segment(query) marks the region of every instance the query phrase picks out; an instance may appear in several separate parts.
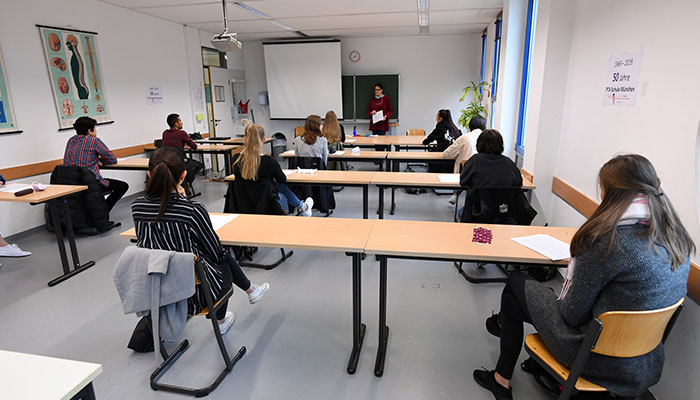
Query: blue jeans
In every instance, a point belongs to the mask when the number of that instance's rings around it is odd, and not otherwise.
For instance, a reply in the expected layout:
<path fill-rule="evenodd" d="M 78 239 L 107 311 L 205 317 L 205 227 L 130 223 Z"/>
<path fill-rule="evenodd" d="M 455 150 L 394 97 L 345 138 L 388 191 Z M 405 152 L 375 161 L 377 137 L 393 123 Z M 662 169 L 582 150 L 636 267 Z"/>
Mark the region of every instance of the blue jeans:
<path fill-rule="evenodd" d="M 284 183 L 275 182 L 274 185 L 278 192 L 279 198 L 278 200 L 283 211 L 288 215 L 290 208 L 297 208 L 303 206 L 301 201 Z"/>

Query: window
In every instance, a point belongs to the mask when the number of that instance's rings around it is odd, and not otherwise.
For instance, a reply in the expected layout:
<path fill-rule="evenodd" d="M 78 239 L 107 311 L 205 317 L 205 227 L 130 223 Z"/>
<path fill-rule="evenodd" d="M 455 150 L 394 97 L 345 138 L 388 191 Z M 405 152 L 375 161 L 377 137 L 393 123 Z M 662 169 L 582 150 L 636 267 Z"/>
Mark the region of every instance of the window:
<path fill-rule="evenodd" d="M 480 81 L 478 82 L 483 82 L 485 77 L 486 57 L 486 44 L 487 32 L 488 31 L 484 30 L 481 37 L 482 39 L 482 51 L 481 60 Z M 484 88 L 480 87 L 480 93 L 483 97 L 483 89 Z"/>
<path fill-rule="evenodd" d="M 211 67 L 227 68 L 227 63 L 226 54 L 215 49 L 207 48 L 202 46 L 202 58 L 203 66 L 206 67 L 208 66 Z"/>
<path fill-rule="evenodd" d="M 498 77 L 500 53 L 501 31 L 502 18 L 500 15 L 495 22 L 496 30 L 495 28 L 494 49 L 494 55 L 492 76 L 491 89 L 491 96 L 492 100 L 491 105 L 491 115 L 490 117 L 491 121 L 489 126 L 493 127 L 494 123 L 495 106 L 497 99 Z"/>
<path fill-rule="evenodd" d="M 523 64 L 518 124 L 517 130 L 516 151 L 519 155 L 524 155 L 525 137 L 525 133 L 524 129 L 526 124 L 527 114 L 527 107 L 529 91 L 529 79 L 532 56 L 532 46 L 534 38 L 537 0 L 528 0 L 528 5 L 524 49 Z"/>

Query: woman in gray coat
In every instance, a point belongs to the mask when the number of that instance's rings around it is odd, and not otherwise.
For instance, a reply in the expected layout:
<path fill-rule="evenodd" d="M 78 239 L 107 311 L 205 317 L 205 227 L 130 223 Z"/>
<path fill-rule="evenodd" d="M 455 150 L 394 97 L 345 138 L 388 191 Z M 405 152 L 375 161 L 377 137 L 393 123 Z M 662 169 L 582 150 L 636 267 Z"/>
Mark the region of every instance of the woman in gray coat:
<path fill-rule="evenodd" d="M 674 304 L 685 295 L 689 270 L 689 255 L 695 251 L 695 246 L 660 186 L 660 182 L 651 163 L 641 155 L 618 155 L 601 168 L 598 179 L 603 199 L 601 204 L 572 238 L 570 250 L 572 256 L 561 293 L 558 297 L 546 286 L 517 273 L 510 276 L 502 294 L 500 312 L 486 320 L 487 331 L 500 338 L 500 354 L 495 370 L 475 370 L 473 375 L 476 382 L 493 393 L 497 399 L 513 399 L 510 383 L 523 342 L 523 321 L 534 325 L 549 350 L 567 367 L 571 366 L 588 327 L 593 318 L 607 311 L 637 311 L 663 308 Z M 587 379 L 604 387 L 617 396 L 634 397 L 659 381 L 664 361 L 663 345 L 659 345 L 656 349 L 642 356 L 627 358 L 610 357 L 592 353 L 582 374 Z"/>

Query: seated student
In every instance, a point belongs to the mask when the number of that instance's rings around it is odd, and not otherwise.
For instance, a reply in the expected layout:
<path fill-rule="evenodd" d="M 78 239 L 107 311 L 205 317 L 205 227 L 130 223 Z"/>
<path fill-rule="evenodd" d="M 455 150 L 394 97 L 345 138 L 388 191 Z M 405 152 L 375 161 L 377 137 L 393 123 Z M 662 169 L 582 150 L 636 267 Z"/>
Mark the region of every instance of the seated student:
<path fill-rule="evenodd" d="M 149 162 L 149 180 L 144 196 L 137 198 L 132 205 L 132 212 L 137 238 L 137 246 L 144 248 L 193 253 L 205 264 L 205 277 L 197 277 L 201 280 L 206 279 L 212 289 L 214 302 L 218 301 L 230 288 L 232 283 L 247 292 L 250 304 L 254 304 L 269 290 L 269 283 L 255 285 L 251 283 L 233 257 L 223 249 L 205 207 L 185 198 L 181 185 L 186 174 L 184 161 L 179 152 L 172 148 L 164 147 L 156 150 Z M 195 293 L 188 301 L 188 315 L 198 314 L 206 305 L 204 294 L 200 290 L 201 285 L 197 285 Z M 235 319 L 233 313 L 227 311 L 225 304 L 216 314 L 222 334 L 228 331 Z"/>
<path fill-rule="evenodd" d="M 482 132 L 477 141 L 476 146 L 478 153 L 471 156 L 465 164 L 460 176 L 460 185 L 469 188 L 507 187 L 514 186 L 522 186 L 522 177 L 519 169 L 513 161 L 502 154 L 504 147 L 502 135 L 497 130 L 491 129 L 487 129 Z"/>
<path fill-rule="evenodd" d="M 293 140 L 292 145 L 295 151 L 297 157 L 320 157 L 327 165 L 328 153 L 328 141 L 322 134 L 322 123 L 321 118 L 317 115 L 309 115 L 306 119 L 304 127 L 304 132 Z"/>
<path fill-rule="evenodd" d="M 444 150 L 443 155 L 446 158 L 451 158 L 455 159 L 453 173 L 460 173 L 460 169 L 463 162 L 469 159 L 472 155 L 477 153 L 476 147 L 476 143 L 480 134 L 485 128 L 486 121 L 483 117 L 475 116 L 470 119 L 469 124 L 469 131 L 467 134 L 459 136 L 448 148 Z M 448 201 L 451 204 L 455 204 L 457 196 L 456 191 Z"/>
<path fill-rule="evenodd" d="M 3 237 L 1 232 L 0 235 L 0 257 L 23 257 L 31 255 L 31 252 L 23 251 L 18 245 L 14 244 L 9 244 Z M 0 175 L 0 186 L 5 185 L 6 181 L 2 175 Z"/>
<path fill-rule="evenodd" d="M 114 154 L 97 136 L 96 120 L 86 116 L 77 118 L 73 126 L 77 133 L 68 140 L 65 150 L 64 156 L 63 165 L 68 166 L 76 166 L 85 167 L 92 171 L 98 181 L 102 184 L 103 192 L 111 192 L 106 199 L 107 208 L 110 212 L 119 199 L 127 192 L 129 187 L 128 183 L 118 180 L 110 178 L 103 178 L 99 169 L 99 165 L 111 165 L 117 163 L 117 159 Z"/>
<path fill-rule="evenodd" d="M 277 161 L 270 156 L 261 154 L 265 133 L 264 128 L 260 125 L 253 123 L 246 126 L 243 150 L 239 153 L 234 155 L 232 163 L 235 178 L 252 181 L 269 181 L 277 191 L 279 203 L 283 211 L 289 215 L 291 209 L 295 215 L 312 216 L 313 199 L 308 198 L 302 203 L 298 198 L 286 185 L 286 177 Z"/>
<path fill-rule="evenodd" d="M 323 136 L 328 142 L 328 146 L 329 154 L 333 154 L 337 151 L 345 150 L 343 144 L 345 140 L 345 134 L 343 126 L 339 124 L 337 117 L 334 111 L 328 111 L 325 116 L 324 122 L 322 126 Z M 330 161 L 327 166 L 327 169 L 332 170 L 347 170 L 347 161 Z"/>
<path fill-rule="evenodd" d="M 186 147 L 193 149 L 197 149 L 197 145 L 183 129 L 183 124 L 179 114 L 169 114 L 166 121 L 170 128 L 166 130 L 162 133 L 162 147 L 172 147 L 180 149 L 181 154 L 185 161 L 187 173 L 187 177 L 183 184 L 184 188 L 186 189 L 187 195 L 193 195 L 191 185 L 195 178 L 197 173 L 204 168 L 202 163 L 193 159 L 186 157 L 183 149 Z"/>
<path fill-rule="evenodd" d="M 473 376 L 477 383 L 493 393 L 496 399 L 513 399 L 510 383 L 523 343 L 523 322 L 532 324 L 555 357 L 570 368 L 591 319 L 607 311 L 639 311 L 657 309 L 673 305 L 686 294 L 689 269 L 689 255 L 695 252 L 695 245 L 662 189 L 654 167 L 641 155 L 632 154 L 618 156 L 607 162 L 597 175 L 603 202 L 575 234 L 570 244 L 571 258 L 561 293 L 557 298 L 550 288 L 519 273 L 511 274 L 502 294 L 500 312 L 486 320 L 486 331 L 500 338 L 500 353 L 495 370 L 475 370 Z M 663 345 L 644 355 L 628 358 L 609 357 L 592 353 L 585 366 L 582 375 L 592 382 L 604 387 L 617 396 L 632 397 L 640 394 L 660 379 L 664 360 Z"/>
<path fill-rule="evenodd" d="M 436 116 L 437 124 L 433 131 L 423 140 L 423 144 L 427 145 L 435 140 L 437 143 L 435 147 L 430 149 L 433 151 L 441 152 L 447 149 L 457 138 L 461 136 L 461 132 L 457 127 L 452 120 L 450 111 L 446 109 L 440 109 Z M 444 163 L 436 162 L 428 163 L 428 168 L 429 172 L 442 172 L 447 173 L 452 170 Z"/>

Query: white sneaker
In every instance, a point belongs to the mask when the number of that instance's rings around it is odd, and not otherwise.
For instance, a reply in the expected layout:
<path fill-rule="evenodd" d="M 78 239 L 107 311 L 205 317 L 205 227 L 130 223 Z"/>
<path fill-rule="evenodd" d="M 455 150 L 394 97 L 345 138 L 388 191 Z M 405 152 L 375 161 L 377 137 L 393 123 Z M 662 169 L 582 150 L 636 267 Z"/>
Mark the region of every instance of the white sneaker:
<path fill-rule="evenodd" d="M 27 251 L 23 251 L 18 245 L 14 244 L 8 244 L 10 245 L 0 247 L 0 256 L 5 257 L 25 257 L 31 255 L 32 253 Z"/>
<path fill-rule="evenodd" d="M 457 198 L 456 194 L 454 194 L 449 198 L 448 202 L 449 204 L 454 205 L 456 204 Z"/>
<path fill-rule="evenodd" d="M 254 304 L 260 300 L 266 293 L 269 290 L 270 286 L 268 282 L 265 282 L 259 285 L 256 285 L 255 289 L 250 293 L 248 295 L 250 304 Z"/>
<path fill-rule="evenodd" d="M 219 328 L 222 335 L 227 333 L 228 331 L 234 323 L 235 321 L 235 316 L 232 312 L 228 311 L 227 311 L 224 318 L 223 322 L 219 322 Z"/>
<path fill-rule="evenodd" d="M 305 216 L 312 216 L 312 210 L 314 203 L 313 199 L 311 197 L 307 197 L 303 204 L 302 205 L 302 211 L 300 215 Z"/>

